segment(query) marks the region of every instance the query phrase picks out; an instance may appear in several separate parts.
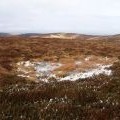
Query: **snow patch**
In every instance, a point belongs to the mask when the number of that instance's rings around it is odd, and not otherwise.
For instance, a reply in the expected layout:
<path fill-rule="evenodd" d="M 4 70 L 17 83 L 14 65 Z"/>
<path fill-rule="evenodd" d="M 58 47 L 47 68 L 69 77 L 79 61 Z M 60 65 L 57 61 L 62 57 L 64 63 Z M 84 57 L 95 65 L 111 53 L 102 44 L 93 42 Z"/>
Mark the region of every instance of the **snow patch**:
<path fill-rule="evenodd" d="M 73 81 L 81 79 L 83 79 L 95 76 L 96 75 L 103 74 L 108 75 L 108 76 L 112 74 L 112 71 L 107 69 L 108 68 L 112 65 L 103 65 L 105 66 L 101 65 L 98 65 L 98 68 L 89 70 L 84 72 L 79 72 L 81 73 L 77 72 L 73 72 L 69 73 L 69 75 L 65 77 L 60 79 L 60 81 L 63 81 L 68 80 Z"/>
<path fill-rule="evenodd" d="M 47 73 L 54 70 L 55 69 L 61 66 L 63 64 L 58 63 L 54 63 L 44 62 L 40 62 L 35 64 L 35 68 L 37 72 Z"/>
<path fill-rule="evenodd" d="M 62 66 L 62 64 L 58 63 L 54 63 L 44 62 L 40 62 L 35 64 L 35 69 L 37 73 L 37 77 L 43 81 L 47 81 L 51 78 L 56 78 L 56 76 L 53 72 L 53 70 L 54 70 Z"/>
<path fill-rule="evenodd" d="M 36 78 L 42 81 L 47 82 L 49 82 L 47 81 L 51 78 L 56 78 L 56 76 L 53 72 L 53 71 L 63 65 L 60 63 L 43 62 L 35 62 L 25 61 L 21 61 L 23 62 L 18 62 L 17 65 L 18 65 L 18 69 L 17 70 L 19 74 L 18 75 L 18 76 L 23 77 L 29 78 L 31 77 L 31 73 L 29 72 L 33 71 L 28 69 L 31 68 L 33 68 L 34 72 L 33 70 L 35 76 L 36 76 Z"/>
<path fill-rule="evenodd" d="M 65 64 L 60 63 L 44 62 L 35 62 L 25 61 L 21 61 L 23 62 L 19 62 L 17 63 L 18 69 L 17 68 L 18 76 L 29 78 L 33 77 L 33 76 L 37 79 L 41 81 L 48 82 L 51 80 L 63 81 L 67 80 L 74 81 L 81 79 L 83 79 L 93 77 L 93 76 L 102 74 L 110 76 L 112 74 L 112 70 L 108 69 L 113 65 L 106 65 L 98 64 L 94 65 L 97 67 L 89 69 L 88 69 L 83 72 L 81 72 L 80 73 L 79 68 L 75 67 L 77 68 L 73 71 L 67 72 L 65 77 L 59 77 L 54 73 L 54 69 L 55 70 Z M 81 66 L 82 62 L 80 61 L 76 61 L 75 64 L 80 66 Z M 88 60 L 87 61 L 91 58 L 89 57 L 84 60 Z M 61 72 L 63 71 L 57 71 L 57 73 Z"/>

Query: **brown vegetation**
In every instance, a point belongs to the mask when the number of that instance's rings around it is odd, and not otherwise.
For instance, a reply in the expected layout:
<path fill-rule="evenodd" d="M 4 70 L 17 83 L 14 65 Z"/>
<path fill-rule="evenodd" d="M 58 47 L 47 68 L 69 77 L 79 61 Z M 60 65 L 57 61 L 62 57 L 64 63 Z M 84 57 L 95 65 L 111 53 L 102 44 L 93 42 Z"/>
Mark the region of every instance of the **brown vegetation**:
<path fill-rule="evenodd" d="M 72 40 L 66 39 L 50 39 L 19 37 L 9 37 L 5 38 L 3 36 L 0 40 L 0 119 L 3 120 L 48 120 L 74 120 L 72 119 L 79 120 L 119 120 L 120 116 L 120 61 L 116 62 L 111 69 L 113 70 L 113 74 L 111 77 L 102 75 L 98 76 L 94 76 L 93 78 L 89 78 L 84 80 L 79 80 L 74 82 L 68 81 L 59 82 L 53 81 L 49 83 L 42 83 L 44 82 L 36 83 L 17 76 L 14 72 L 15 68 L 14 64 L 21 60 L 31 60 L 29 59 L 35 60 L 37 59 L 41 61 L 43 60 L 48 61 L 60 61 L 64 59 L 71 59 L 73 58 L 77 60 L 80 56 L 89 55 L 102 56 L 106 57 L 107 56 L 111 58 L 115 57 L 120 59 L 120 42 L 114 38 L 99 40 L 85 40 L 83 41 L 79 39 Z M 71 68 L 67 67 L 64 69 L 70 69 L 75 67 L 70 64 Z M 72 60 L 68 62 L 72 63 Z"/>

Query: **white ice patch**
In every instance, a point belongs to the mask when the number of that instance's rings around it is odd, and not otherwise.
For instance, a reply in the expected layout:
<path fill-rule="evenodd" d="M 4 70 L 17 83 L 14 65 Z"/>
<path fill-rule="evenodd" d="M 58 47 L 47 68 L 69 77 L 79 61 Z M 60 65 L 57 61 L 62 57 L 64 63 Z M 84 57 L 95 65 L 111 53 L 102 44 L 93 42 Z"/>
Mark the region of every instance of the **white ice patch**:
<path fill-rule="evenodd" d="M 37 72 L 41 72 L 45 73 L 46 72 L 47 73 L 54 70 L 55 69 L 61 66 L 61 64 L 59 63 L 55 63 L 43 62 L 39 62 L 35 64 L 35 68 Z"/>
<path fill-rule="evenodd" d="M 56 78 L 56 75 L 52 73 L 52 71 L 60 67 L 61 66 L 63 65 L 59 63 L 54 63 L 44 62 L 40 62 L 35 64 L 35 69 L 37 73 L 37 77 L 39 78 L 48 79 L 52 78 Z M 43 81 L 44 81 L 44 80 L 43 79 Z"/>
<path fill-rule="evenodd" d="M 73 72 L 69 73 L 69 75 L 65 77 L 60 79 L 60 81 L 63 81 L 68 80 L 73 81 L 81 79 L 83 79 L 95 76 L 96 75 L 103 74 L 108 75 L 108 76 L 112 74 L 112 71 L 107 69 L 108 68 L 112 65 L 103 65 L 105 66 L 99 65 L 98 68 L 89 70 L 85 72 L 79 72 L 81 73 L 77 72 Z"/>

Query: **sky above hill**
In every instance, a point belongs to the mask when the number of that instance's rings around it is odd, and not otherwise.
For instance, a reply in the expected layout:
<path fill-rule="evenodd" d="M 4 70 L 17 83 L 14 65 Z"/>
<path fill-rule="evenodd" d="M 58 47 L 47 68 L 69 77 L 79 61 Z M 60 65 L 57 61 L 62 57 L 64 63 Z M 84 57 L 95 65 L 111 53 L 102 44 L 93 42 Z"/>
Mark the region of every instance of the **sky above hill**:
<path fill-rule="evenodd" d="M 35 32 L 39 33 L 54 32 L 70 32 L 74 33 L 93 34 L 120 34 L 120 0 L 0 0 L 0 32 L 22 33 L 27 32 Z"/>

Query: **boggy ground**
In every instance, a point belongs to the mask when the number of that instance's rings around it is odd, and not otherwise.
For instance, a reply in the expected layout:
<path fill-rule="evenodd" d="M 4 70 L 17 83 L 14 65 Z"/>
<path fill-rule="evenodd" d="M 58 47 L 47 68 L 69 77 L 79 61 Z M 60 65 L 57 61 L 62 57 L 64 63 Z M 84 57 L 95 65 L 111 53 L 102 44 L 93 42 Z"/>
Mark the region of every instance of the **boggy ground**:
<path fill-rule="evenodd" d="M 0 119 L 3 120 L 49 120 L 74 120 L 72 119 L 79 120 L 120 120 L 120 60 L 120 38 L 117 37 L 101 39 L 97 40 L 93 39 L 86 40 L 80 39 L 68 40 L 70 39 L 59 39 L 37 38 L 21 37 L 16 36 L 12 37 L 1 37 L 0 40 Z M 110 63 L 114 61 L 113 66 L 109 67 L 113 72 L 112 76 L 107 76 L 103 75 L 95 76 L 91 78 L 87 78 L 82 80 L 72 81 L 64 81 L 58 82 L 54 81 L 47 83 L 41 81 L 36 83 L 34 80 L 29 80 L 29 78 L 24 78 L 17 75 L 16 70 L 16 64 L 20 61 L 30 61 L 28 60 L 37 61 L 49 61 L 56 62 L 60 61 L 63 63 L 69 63 L 67 67 L 63 67 L 60 69 L 65 70 L 74 69 L 74 66 L 70 64 L 75 60 L 79 59 L 82 56 L 92 56 L 96 58 L 102 57 L 103 58 L 107 57 L 111 59 Z M 114 60 L 117 59 L 116 63 Z M 68 67 L 70 65 L 72 66 Z"/>
<path fill-rule="evenodd" d="M 111 74 L 112 76 L 112 70 L 110 70 L 110 66 L 112 66 L 114 62 L 117 62 L 118 60 L 117 58 L 113 57 L 112 58 L 97 56 L 92 56 L 94 55 L 89 56 L 85 55 L 87 56 L 75 56 L 78 58 L 68 58 L 60 59 L 60 60 L 56 62 L 50 61 L 31 61 L 33 60 L 25 61 L 21 61 L 16 64 L 17 69 L 15 69 L 17 75 L 23 77 L 27 78 L 36 82 L 42 81 L 45 82 L 58 81 L 62 81 L 67 80 L 74 81 L 76 80 L 88 78 L 93 76 L 96 75 L 102 74 L 110 76 Z"/>

